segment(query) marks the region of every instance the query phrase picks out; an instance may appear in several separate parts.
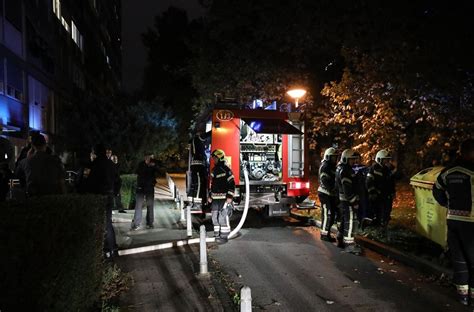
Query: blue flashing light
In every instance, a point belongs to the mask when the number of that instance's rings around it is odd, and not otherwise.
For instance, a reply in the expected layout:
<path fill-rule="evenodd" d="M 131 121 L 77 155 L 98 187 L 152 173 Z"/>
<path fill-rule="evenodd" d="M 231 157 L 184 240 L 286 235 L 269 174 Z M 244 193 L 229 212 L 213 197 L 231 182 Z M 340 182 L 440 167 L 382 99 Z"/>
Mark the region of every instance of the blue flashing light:
<path fill-rule="evenodd" d="M 265 110 L 277 110 L 277 105 L 276 101 L 273 101 L 272 104 L 266 107 Z"/>
<path fill-rule="evenodd" d="M 252 105 L 252 109 L 256 109 L 263 108 L 263 101 L 259 99 L 257 99 L 253 101 Z"/>
<path fill-rule="evenodd" d="M 262 123 L 260 122 L 252 121 L 250 124 L 250 126 L 253 130 L 257 132 L 261 130 L 260 129 L 262 128 Z"/>

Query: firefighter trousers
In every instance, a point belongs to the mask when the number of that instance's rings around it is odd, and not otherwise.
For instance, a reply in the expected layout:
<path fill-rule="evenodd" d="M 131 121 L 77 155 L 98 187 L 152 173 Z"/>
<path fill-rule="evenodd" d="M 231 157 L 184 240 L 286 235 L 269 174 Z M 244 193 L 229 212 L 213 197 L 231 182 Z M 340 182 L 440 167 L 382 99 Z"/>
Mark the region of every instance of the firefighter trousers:
<path fill-rule="evenodd" d="M 318 196 L 320 200 L 321 204 L 321 236 L 327 236 L 333 224 L 335 224 L 338 218 L 340 218 L 338 211 L 337 202 L 337 197 L 328 195 L 320 192 L 318 192 Z"/>
<path fill-rule="evenodd" d="M 343 242 L 346 244 L 354 244 L 354 235 L 357 230 L 359 226 L 359 223 L 357 215 L 358 209 L 357 211 L 357 206 L 352 205 L 348 202 L 344 201 L 341 201 L 342 213 L 341 227 L 340 231 L 343 235 Z"/>
<path fill-rule="evenodd" d="M 379 224 L 383 226 L 389 225 L 388 224 L 391 218 L 392 204 L 393 201 L 391 196 L 390 195 L 386 195 L 370 203 L 375 214 L 375 218 L 376 224 Z"/>
<path fill-rule="evenodd" d="M 202 204 L 206 204 L 207 192 L 207 168 L 203 165 L 191 165 L 191 190 L 189 196 L 196 198 L 200 198 L 202 200 Z"/>
<path fill-rule="evenodd" d="M 453 282 L 456 286 L 459 294 L 467 295 L 469 287 L 471 288 L 471 294 L 474 294 L 474 239 L 473 241 L 474 233 L 474 222 L 468 222 L 451 220 L 447 220 L 448 232 L 448 245 L 451 255 L 453 266 Z"/>
<path fill-rule="evenodd" d="M 212 220 L 214 227 L 214 236 L 224 238 L 222 239 L 227 239 L 231 229 L 229 221 L 229 209 L 225 199 L 216 199 L 212 201 Z"/>

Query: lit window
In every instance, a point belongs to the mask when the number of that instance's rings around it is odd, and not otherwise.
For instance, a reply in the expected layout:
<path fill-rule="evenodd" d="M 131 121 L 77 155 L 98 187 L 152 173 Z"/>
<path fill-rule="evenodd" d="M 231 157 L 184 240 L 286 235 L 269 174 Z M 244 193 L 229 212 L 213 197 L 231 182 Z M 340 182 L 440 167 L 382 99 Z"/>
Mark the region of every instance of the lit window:
<path fill-rule="evenodd" d="M 82 52 L 83 48 L 83 37 L 80 33 L 74 22 L 75 21 L 71 21 L 71 35 L 73 40 L 80 49 Z"/>
<path fill-rule="evenodd" d="M 52 0 L 53 2 L 53 11 L 57 17 L 57 18 L 61 20 L 61 4 L 60 0 Z"/>
<path fill-rule="evenodd" d="M 69 32 L 70 32 L 70 28 L 68 22 L 63 18 L 65 17 L 61 17 L 62 24 L 66 31 Z"/>

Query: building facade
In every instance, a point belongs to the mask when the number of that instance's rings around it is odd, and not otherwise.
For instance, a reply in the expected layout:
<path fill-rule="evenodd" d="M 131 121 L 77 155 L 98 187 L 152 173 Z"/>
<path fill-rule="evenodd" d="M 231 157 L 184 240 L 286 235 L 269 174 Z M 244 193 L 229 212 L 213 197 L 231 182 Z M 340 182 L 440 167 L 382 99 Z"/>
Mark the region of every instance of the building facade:
<path fill-rule="evenodd" d="M 25 145 L 29 130 L 37 130 L 46 135 L 51 145 L 61 136 L 61 123 L 67 122 L 67 116 L 62 115 L 63 108 L 72 105 L 80 105 L 84 99 L 103 98 L 111 97 L 119 91 L 121 82 L 121 0 L 0 0 L 0 122 L 4 129 L 3 135 L 9 138 L 14 145 L 16 153 Z"/>

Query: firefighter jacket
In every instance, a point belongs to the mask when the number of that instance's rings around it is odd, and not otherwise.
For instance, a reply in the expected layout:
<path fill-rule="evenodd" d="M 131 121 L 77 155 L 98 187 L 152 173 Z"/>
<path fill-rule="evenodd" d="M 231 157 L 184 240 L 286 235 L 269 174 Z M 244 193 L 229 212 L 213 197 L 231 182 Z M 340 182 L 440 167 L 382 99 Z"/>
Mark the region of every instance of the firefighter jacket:
<path fill-rule="evenodd" d="M 233 198 L 235 189 L 235 185 L 234 178 L 233 174 L 231 170 L 225 163 L 225 161 L 218 161 L 214 167 L 211 174 L 211 190 L 210 197 L 213 199 L 220 199 Z"/>
<path fill-rule="evenodd" d="M 335 165 L 331 161 L 325 160 L 321 163 L 319 170 L 319 183 L 318 192 L 325 194 L 329 196 L 337 197 L 337 192 L 335 180 L 336 170 Z"/>
<path fill-rule="evenodd" d="M 369 169 L 365 180 L 365 184 L 369 195 L 373 196 L 379 199 L 386 198 L 390 196 L 394 196 L 395 192 L 395 184 L 391 169 L 378 163 L 374 163 Z"/>
<path fill-rule="evenodd" d="M 347 202 L 351 205 L 355 205 L 358 204 L 359 197 L 357 193 L 357 180 L 355 172 L 349 164 L 339 163 L 336 170 L 336 185 L 338 189 L 339 195 L 339 200 L 342 201 Z"/>
<path fill-rule="evenodd" d="M 190 143 L 191 157 L 191 166 L 199 165 L 203 166 L 207 165 L 207 159 L 205 151 L 205 139 L 201 138 L 201 136 L 199 135 L 195 135 L 193 139 L 192 139 Z"/>
<path fill-rule="evenodd" d="M 452 166 L 446 168 L 441 171 L 433 188 L 433 195 L 439 204 L 448 208 L 448 212 L 447 219 L 461 221 L 474 222 L 474 163 L 461 160 L 458 161 Z"/>

